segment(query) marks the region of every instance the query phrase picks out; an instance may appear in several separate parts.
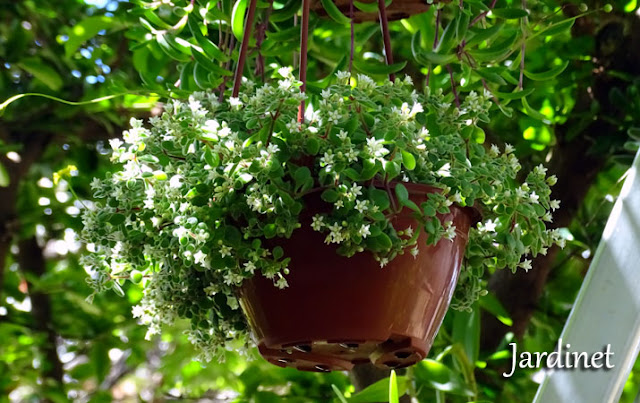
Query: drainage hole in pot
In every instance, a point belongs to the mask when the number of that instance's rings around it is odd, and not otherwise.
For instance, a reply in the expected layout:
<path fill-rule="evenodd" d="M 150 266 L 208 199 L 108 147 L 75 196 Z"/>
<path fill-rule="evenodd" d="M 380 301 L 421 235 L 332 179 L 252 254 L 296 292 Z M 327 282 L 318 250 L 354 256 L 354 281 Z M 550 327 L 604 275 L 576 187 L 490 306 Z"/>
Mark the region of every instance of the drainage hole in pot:
<path fill-rule="evenodd" d="M 387 361 L 382 364 L 390 368 L 395 368 L 399 366 L 400 364 L 400 362 L 396 361 Z"/>
<path fill-rule="evenodd" d="M 308 353 L 311 352 L 312 348 L 310 345 L 305 344 L 295 345 L 294 348 L 296 350 L 304 353 Z"/>
<path fill-rule="evenodd" d="M 328 366 L 326 365 L 315 365 L 314 368 L 319 371 L 322 372 L 330 372 L 330 370 Z"/>
<path fill-rule="evenodd" d="M 339 346 L 346 349 L 357 349 L 359 346 L 359 344 L 357 343 L 340 343 Z"/>
<path fill-rule="evenodd" d="M 396 352 L 395 355 L 398 359 L 405 359 L 411 356 L 412 354 L 412 352 L 406 351 L 398 351 L 400 352 Z"/>

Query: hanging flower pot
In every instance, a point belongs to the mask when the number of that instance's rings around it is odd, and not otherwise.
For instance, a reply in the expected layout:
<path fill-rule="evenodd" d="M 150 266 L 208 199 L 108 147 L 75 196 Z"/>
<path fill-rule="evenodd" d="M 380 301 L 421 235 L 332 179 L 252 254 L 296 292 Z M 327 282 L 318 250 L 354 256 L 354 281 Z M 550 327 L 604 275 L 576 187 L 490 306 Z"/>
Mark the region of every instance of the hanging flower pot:
<path fill-rule="evenodd" d="M 421 233 L 414 249 L 398 256 L 387 264 L 376 261 L 371 253 L 360 253 L 350 258 L 338 255 L 336 246 L 325 244 L 325 236 L 311 228 L 313 215 L 328 211 L 330 207 L 317 196 L 307 198 L 307 208 L 300 228 L 289 239 L 276 241 L 291 259 L 289 266 L 288 287 L 281 289 L 264 277 L 256 276 L 244 282 L 240 289 L 241 303 L 256 334 L 261 354 L 270 362 L 280 366 L 291 366 L 302 370 L 321 371 L 350 369 L 352 365 L 371 361 L 380 367 L 393 368 L 411 365 L 425 357 L 447 309 L 455 287 L 466 245 L 473 212 L 470 208 L 452 207 L 450 213 L 439 215 L 438 219 L 443 223 L 451 221 L 456 229 L 456 236 L 452 240 L 442 239 L 435 245 L 428 246 L 426 233 Z M 389 221 L 408 236 L 421 225 L 410 209 L 405 207 Z M 423 185 L 406 184 L 411 200 L 418 205 L 425 201 L 430 193 L 437 193 L 439 189 Z"/>

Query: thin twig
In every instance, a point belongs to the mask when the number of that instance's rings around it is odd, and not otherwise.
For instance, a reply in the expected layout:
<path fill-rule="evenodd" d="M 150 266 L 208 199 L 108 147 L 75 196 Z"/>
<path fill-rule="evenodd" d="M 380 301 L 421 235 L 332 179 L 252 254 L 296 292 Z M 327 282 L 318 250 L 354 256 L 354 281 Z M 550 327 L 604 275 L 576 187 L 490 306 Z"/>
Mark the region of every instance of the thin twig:
<path fill-rule="evenodd" d="M 452 69 L 449 63 L 448 65 L 447 63 L 446 67 L 449 73 L 452 87 L 452 89 L 455 99 L 455 103 L 458 108 L 460 107 L 460 102 L 459 97 L 457 92 L 454 78 Z"/>
<path fill-rule="evenodd" d="M 493 0 L 489 7 L 489 10 L 484 11 L 481 13 L 476 17 L 469 23 L 469 27 L 473 26 L 475 24 L 482 19 L 495 7 L 497 0 Z"/>

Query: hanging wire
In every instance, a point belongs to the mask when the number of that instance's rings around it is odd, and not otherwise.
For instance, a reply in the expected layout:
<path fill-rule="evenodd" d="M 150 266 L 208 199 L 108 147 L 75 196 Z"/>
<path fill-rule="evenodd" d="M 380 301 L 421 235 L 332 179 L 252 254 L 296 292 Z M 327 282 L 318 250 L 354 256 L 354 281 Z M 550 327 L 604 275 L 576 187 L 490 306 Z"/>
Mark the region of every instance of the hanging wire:
<path fill-rule="evenodd" d="M 252 27 L 256 8 L 257 0 L 250 0 L 248 12 L 246 18 L 244 30 L 239 56 L 238 62 L 235 73 L 233 89 L 232 90 L 232 97 L 238 97 L 247 55 L 248 47 L 250 40 Z"/>
<path fill-rule="evenodd" d="M 299 79 L 302 83 L 301 90 L 304 94 L 306 90 L 307 62 L 308 40 L 308 32 L 310 8 L 310 0 L 303 0 L 302 9 L 301 34 L 300 47 L 300 60 Z M 298 123 L 304 122 L 305 102 L 306 101 L 302 100 L 298 112 Z"/>
<path fill-rule="evenodd" d="M 385 0 L 378 0 L 378 5 L 380 22 L 384 45 L 384 51 L 386 59 L 387 65 L 393 65 L 393 56 L 391 46 L 390 36 L 388 24 L 388 20 L 386 12 Z M 389 73 L 389 78 L 391 82 L 395 82 L 395 74 Z"/>

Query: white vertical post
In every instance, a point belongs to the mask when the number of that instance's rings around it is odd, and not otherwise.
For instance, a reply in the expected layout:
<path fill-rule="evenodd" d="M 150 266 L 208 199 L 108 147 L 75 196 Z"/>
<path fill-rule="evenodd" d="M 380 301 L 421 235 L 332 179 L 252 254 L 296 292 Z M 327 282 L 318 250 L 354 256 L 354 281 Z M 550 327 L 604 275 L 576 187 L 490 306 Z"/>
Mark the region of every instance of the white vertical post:
<path fill-rule="evenodd" d="M 638 354 L 640 346 L 640 151 L 627 174 L 621 193 L 614 206 L 588 272 L 561 336 L 563 346 L 569 343 L 571 352 L 602 352 L 608 344 L 613 354 L 610 358 L 612 369 L 555 369 L 548 372 L 537 392 L 534 403 L 564 403 L 568 402 L 595 403 L 617 402 Z"/>

